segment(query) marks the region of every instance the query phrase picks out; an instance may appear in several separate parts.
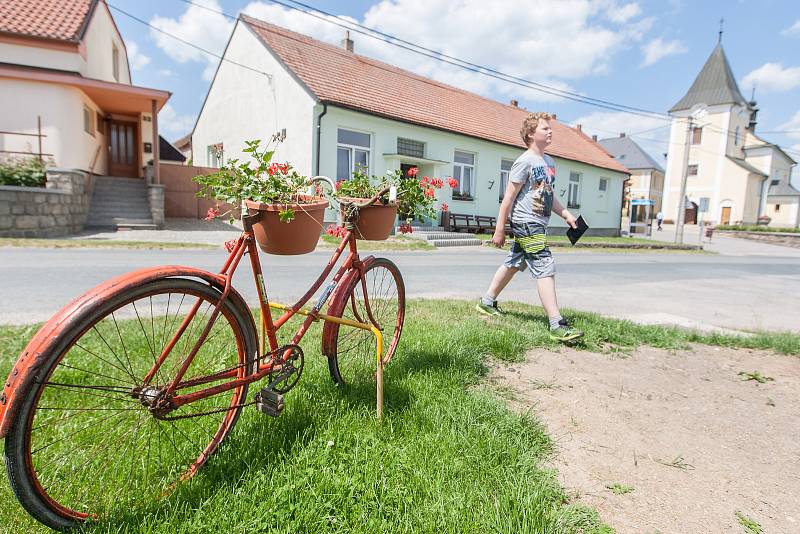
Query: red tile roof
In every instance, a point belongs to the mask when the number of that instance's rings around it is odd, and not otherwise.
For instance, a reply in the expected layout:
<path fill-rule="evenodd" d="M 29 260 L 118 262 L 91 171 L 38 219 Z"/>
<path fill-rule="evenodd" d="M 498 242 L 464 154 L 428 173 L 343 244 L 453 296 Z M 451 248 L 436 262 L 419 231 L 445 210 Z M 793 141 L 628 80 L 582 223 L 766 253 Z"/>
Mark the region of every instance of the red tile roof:
<path fill-rule="evenodd" d="M 0 32 L 51 39 L 76 42 L 80 40 L 87 20 L 98 0 L 3 0 L 0 4 Z"/>
<path fill-rule="evenodd" d="M 444 130 L 525 149 L 519 131 L 528 111 L 492 100 L 412 73 L 385 63 L 352 53 L 346 50 L 253 18 L 242 14 L 241 18 L 320 101 L 401 121 Z M 553 141 L 547 150 L 548 154 L 624 173 L 630 172 L 606 152 L 601 146 L 579 131 L 552 120 Z"/>

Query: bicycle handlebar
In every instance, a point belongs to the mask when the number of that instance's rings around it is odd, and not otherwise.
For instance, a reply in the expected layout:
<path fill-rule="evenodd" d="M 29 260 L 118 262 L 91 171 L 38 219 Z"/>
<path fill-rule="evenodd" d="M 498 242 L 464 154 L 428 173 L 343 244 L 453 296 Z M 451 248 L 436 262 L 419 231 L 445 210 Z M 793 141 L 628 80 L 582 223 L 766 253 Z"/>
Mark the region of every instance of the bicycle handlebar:
<path fill-rule="evenodd" d="M 371 205 L 382 196 L 387 193 L 389 193 L 389 202 L 392 203 L 396 202 L 397 198 L 397 191 L 396 186 L 392 185 L 384 188 L 369 200 L 362 203 L 348 202 L 359 209 L 365 208 Z M 336 188 L 335 182 L 331 178 L 321 175 L 310 178 L 312 184 L 315 182 L 326 182 L 334 192 Z"/>

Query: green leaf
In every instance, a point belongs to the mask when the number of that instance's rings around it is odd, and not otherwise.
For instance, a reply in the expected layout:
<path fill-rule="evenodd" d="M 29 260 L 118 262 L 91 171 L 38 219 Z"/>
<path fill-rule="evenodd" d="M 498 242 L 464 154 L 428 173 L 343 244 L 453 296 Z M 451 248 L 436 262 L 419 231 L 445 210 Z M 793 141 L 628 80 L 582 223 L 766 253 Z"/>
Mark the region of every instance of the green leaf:
<path fill-rule="evenodd" d="M 279 212 L 279 220 L 286 223 L 291 222 L 295 217 L 295 211 L 291 208 L 287 208 Z"/>

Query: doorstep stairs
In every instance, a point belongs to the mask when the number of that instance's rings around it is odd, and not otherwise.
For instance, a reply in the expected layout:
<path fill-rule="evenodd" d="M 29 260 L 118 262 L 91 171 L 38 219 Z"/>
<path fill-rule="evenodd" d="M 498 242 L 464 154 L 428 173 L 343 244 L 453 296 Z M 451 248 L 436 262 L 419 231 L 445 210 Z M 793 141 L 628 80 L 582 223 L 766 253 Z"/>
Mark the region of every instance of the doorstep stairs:
<path fill-rule="evenodd" d="M 86 224 L 86 228 L 112 228 L 116 230 L 128 230 L 139 229 L 154 230 L 158 228 L 153 222 L 148 199 L 148 187 L 145 179 L 104 176 L 98 176 L 95 180 L 89 213 Z"/>
<path fill-rule="evenodd" d="M 474 234 L 445 231 L 442 227 L 412 226 L 413 232 L 408 234 L 401 234 L 398 227 L 396 230 L 396 235 L 404 235 L 410 238 L 422 240 L 438 248 L 443 247 L 468 246 L 481 246 L 484 242 L 473 235 Z"/>

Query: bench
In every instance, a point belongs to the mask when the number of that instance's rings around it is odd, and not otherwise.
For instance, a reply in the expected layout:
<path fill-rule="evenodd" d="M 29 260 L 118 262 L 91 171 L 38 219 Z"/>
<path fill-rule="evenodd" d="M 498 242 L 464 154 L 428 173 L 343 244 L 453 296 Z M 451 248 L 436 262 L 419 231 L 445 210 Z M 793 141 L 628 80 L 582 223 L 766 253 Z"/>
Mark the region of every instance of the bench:
<path fill-rule="evenodd" d="M 495 229 L 497 219 L 493 216 L 475 215 L 455 213 L 449 212 L 447 217 L 444 218 L 444 224 L 445 230 L 450 231 L 458 232 L 462 231 L 478 233 L 493 233 Z M 510 225 L 507 223 L 505 227 L 506 234 L 511 234 Z"/>

